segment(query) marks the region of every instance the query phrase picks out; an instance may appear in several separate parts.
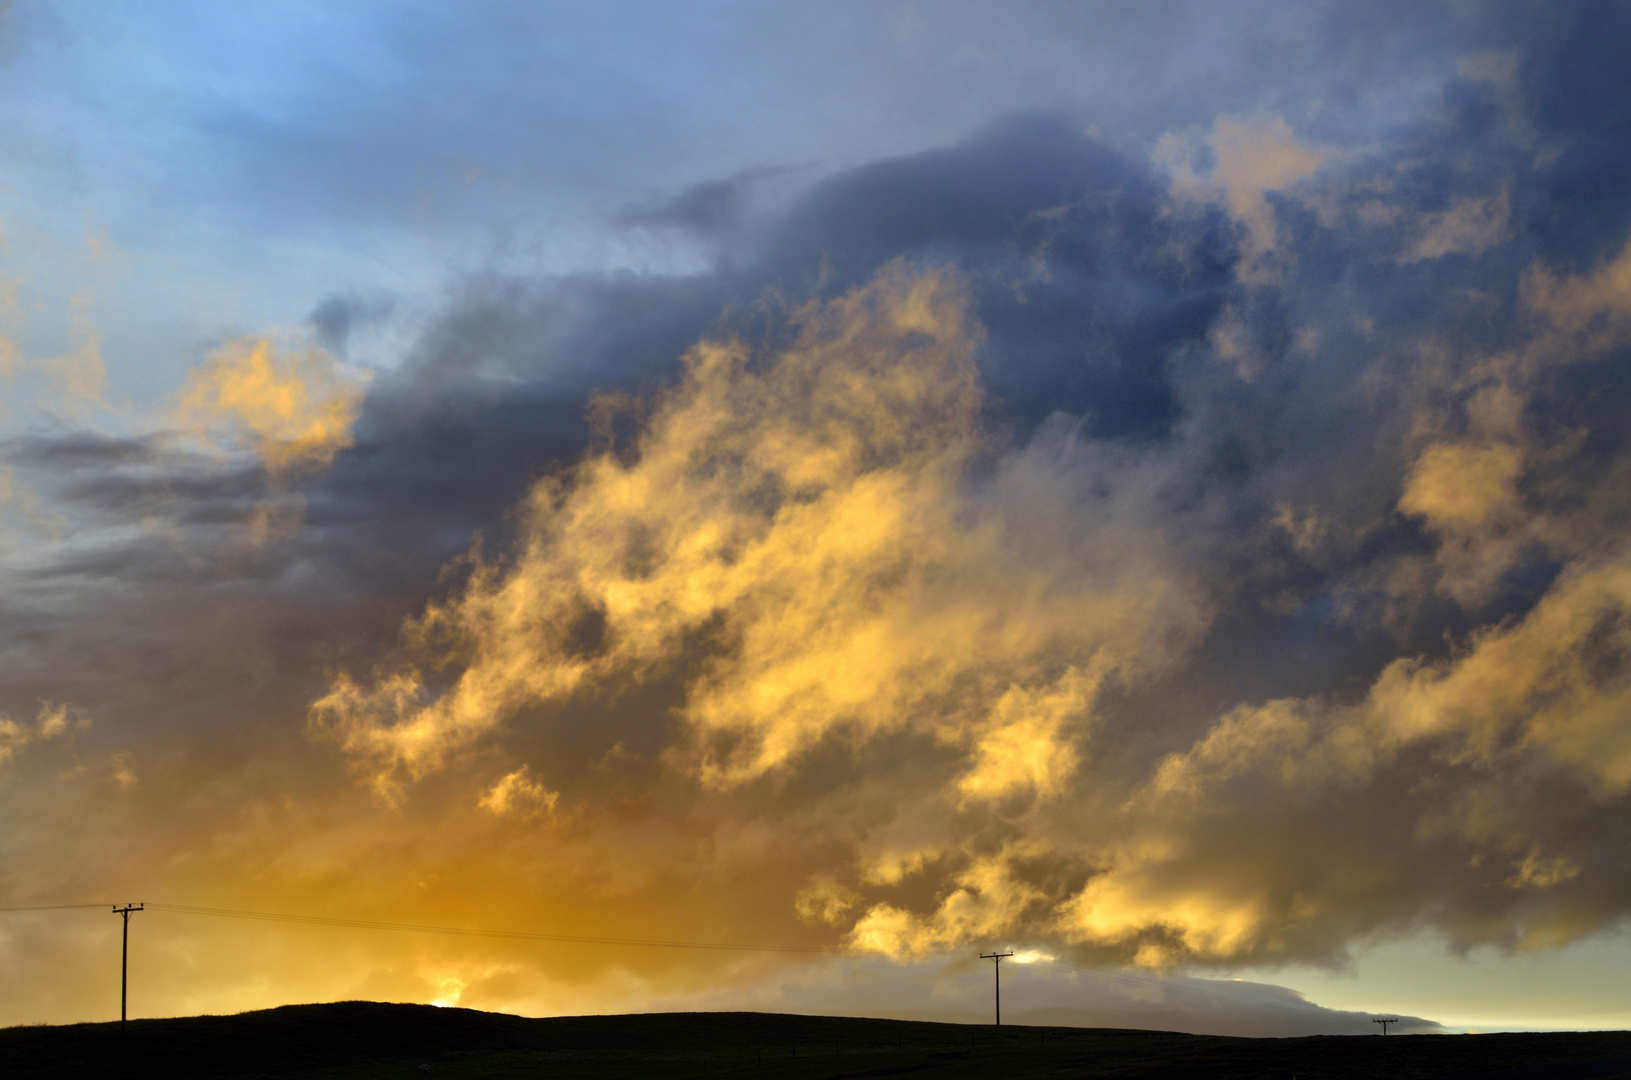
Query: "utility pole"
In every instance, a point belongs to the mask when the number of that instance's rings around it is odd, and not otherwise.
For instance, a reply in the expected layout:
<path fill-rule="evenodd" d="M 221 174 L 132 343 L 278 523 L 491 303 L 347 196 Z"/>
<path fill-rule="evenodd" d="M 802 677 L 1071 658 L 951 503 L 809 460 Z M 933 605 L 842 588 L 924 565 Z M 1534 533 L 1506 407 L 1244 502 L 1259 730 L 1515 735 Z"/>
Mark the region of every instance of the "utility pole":
<path fill-rule="evenodd" d="M 1373 1019 L 1372 1023 L 1377 1023 L 1382 1025 L 1382 1032 L 1384 1035 L 1388 1034 L 1388 1025 L 1400 1022 L 1399 1018 L 1388 1017 L 1390 1018 L 1383 1018 Z"/>
<path fill-rule="evenodd" d="M 123 907 L 114 907 L 112 912 L 123 916 L 123 933 L 121 979 L 121 1030 L 124 1031 L 127 1021 L 128 949 L 128 931 L 131 912 L 143 910 L 144 904 L 127 905 Z"/>
<path fill-rule="evenodd" d="M 995 993 L 995 1012 L 996 1026 L 1000 1026 L 1000 964 L 1002 959 L 1014 956 L 1013 951 L 1000 953 L 980 954 L 982 959 L 992 959 L 994 963 L 994 974 L 996 978 Z"/>

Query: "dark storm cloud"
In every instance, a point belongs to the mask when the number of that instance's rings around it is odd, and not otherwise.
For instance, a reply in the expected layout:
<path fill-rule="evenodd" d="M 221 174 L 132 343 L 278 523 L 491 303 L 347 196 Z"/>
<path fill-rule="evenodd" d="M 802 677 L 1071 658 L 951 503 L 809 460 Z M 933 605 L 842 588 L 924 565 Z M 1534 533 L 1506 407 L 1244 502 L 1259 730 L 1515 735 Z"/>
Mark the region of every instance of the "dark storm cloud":
<path fill-rule="evenodd" d="M 1230 264 L 1217 219 L 1180 229 L 1162 221 L 1160 179 L 1063 120 L 1023 116 L 949 149 L 864 168 L 820 183 L 766 233 L 729 236 L 718 271 L 682 277 L 627 274 L 534 280 L 491 273 L 466 279 L 427 326 L 400 371 L 376 382 L 355 427 L 356 445 L 325 472 L 299 483 L 304 529 L 254 563 L 264 573 L 280 559 L 324 565 L 391 610 L 413 606 L 443 564 L 463 553 L 478 532 L 502 551 L 510 511 L 535 478 L 578 457 L 590 437 L 584 409 L 594 391 L 644 392 L 672 381 L 684 350 L 711 331 L 773 333 L 784 304 L 845 291 L 897 258 L 922 267 L 952 266 L 967 279 L 989 338 L 980 358 L 998 416 L 1028 428 L 1056 409 L 1085 414 L 1092 432 L 1148 438 L 1163 433 L 1176 408 L 1164 368 L 1176 347 L 1199 341 L 1221 302 Z M 41 443 L 29 452 L 35 465 L 56 464 L 66 496 L 114 509 L 161 497 L 178 524 L 203 524 L 246 513 L 266 494 L 257 474 L 190 476 L 69 469 L 70 443 Z M 379 305 L 338 295 L 322 305 L 312 319 L 335 346 Z M 717 196 L 694 190 L 639 225 L 667 224 Z M 731 189 L 763 178 L 722 181 Z"/>
<path fill-rule="evenodd" d="M 1164 367 L 1174 350 L 1200 340 L 1219 308 L 1232 266 L 1219 221 L 1173 225 L 1163 217 L 1163 187 L 1147 166 L 1132 162 L 1062 118 L 1020 117 L 996 126 L 955 148 L 873 165 L 825 182 L 773 232 L 763 257 L 772 281 L 796 296 L 821 285 L 834 291 L 853 288 L 895 257 L 928 266 L 950 263 L 971 275 L 978 315 L 991 338 L 980 367 L 993 395 L 1031 427 L 1055 410 L 1087 415 L 1095 435 L 1158 435 L 1172 418 L 1174 406 Z"/>
<path fill-rule="evenodd" d="M 765 333 L 775 324 L 779 305 L 849 290 L 898 258 L 920 267 L 954 266 L 969 281 L 988 340 L 980 362 L 997 411 L 1029 428 L 1056 410 L 1085 414 L 1094 433 L 1148 437 L 1163 433 L 1175 407 L 1165 368 L 1174 350 L 1200 341 L 1221 304 L 1231 265 L 1220 220 L 1180 226 L 1164 221 L 1159 178 L 1063 120 L 1022 116 L 948 149 L 859 169 L 822 182 L 767 233 L 729 244 L 719 272 L 676 278 L 635 275 L 538 281 L 499 277 L 471 279 L 421 337 L 403 374 L 376 388 L 358 425 L 359 446 L 324 483 L 344 485 L 350 506 L 405 489 L 421 467 L 429 484 L 449 476 L 460 490 L 426 501 L 471 514 L 470 525 L 495 523 L 533 472 L 574 457 L 588 432 L 579 420 L 590 391 L 640 391 L 673 379 L 681 353 L 710 331 Z M 695 223 L 700 204 L 714 207 L 746 179 L 687 193 L 648 221 Z"/>
<path fill-rule="evenodd" d="M 658 230 L 672 230 L 727 250 L 752 240 L 751 230 L 763 227 L 768 206 L 774 206 L 777 195 L 785 195 L 785 188 L 811 171 L 807 168 L 762 166 L 742 170 L 724 179 L 711 179 L 691 185 L 677 193 L 650 204 L 631 207 L 618 216 L 619 224 Z"/>

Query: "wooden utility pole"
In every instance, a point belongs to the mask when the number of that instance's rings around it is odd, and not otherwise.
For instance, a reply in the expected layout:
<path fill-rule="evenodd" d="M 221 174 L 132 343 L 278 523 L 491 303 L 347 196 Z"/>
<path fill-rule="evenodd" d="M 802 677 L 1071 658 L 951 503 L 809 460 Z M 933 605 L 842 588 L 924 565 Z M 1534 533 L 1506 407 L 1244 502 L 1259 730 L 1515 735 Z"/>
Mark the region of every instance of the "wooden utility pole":
<path fill-rule="evenodd" d="M 121 1028 L 123 1031 L 127 1021 L 128 952 L 128 933 L 130 914 L 144 909 L 144 904 L 127 905 L 123 907 L 114 907 L 112 912 L 123 916 L 123 932 L 121 978 Z"/>
<path fill-rule="evenodd" d="M 996 977 L 995 994 L 995 1014 L 996 1026 L 1000 1026 L 1000 964 L 1002 959 L 1014 956 L 1013 951 L 1000 953 L 980 954 L 981 958 L 994 960 L 994 973 Z"/>
<path fill-rule="evenodd" d="M 1399 1018 L 1388 1017 L 1390 1018 L 1383 1018 L 1373 1019 L 1372 1023 L 1377 1023 L 1382 1025 L 1382 1032 L 1384 1035 L 1388 1034 L 1388 1025 L 1400 1022 Z"/>

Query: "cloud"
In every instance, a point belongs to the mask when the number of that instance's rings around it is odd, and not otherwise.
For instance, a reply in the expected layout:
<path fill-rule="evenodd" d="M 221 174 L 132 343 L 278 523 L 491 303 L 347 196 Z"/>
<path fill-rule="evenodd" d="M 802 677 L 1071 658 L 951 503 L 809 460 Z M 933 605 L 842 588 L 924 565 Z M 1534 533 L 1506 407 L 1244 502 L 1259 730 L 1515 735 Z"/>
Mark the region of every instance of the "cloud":
<path fill-rule="evenodd" d="M 738 342 L 705 342 L 689 353 L 685 381 L 659 403 L 624 461 L 613 448 L 590 457 L 569 476 L 542 481 L 530 494 L 522 556 L 514 567 L 481 568 L 462 596 L 428 611 L 413 634 L 470 656 L 450 690 L 436 697 L 418 668 L 399 670 L 369 689 L 345 677 L 314 708 L 315 721 L 369 768 L 377 785 L 418 778 L 525 707 L 646 678 L 673 666 L 703 635 L 721 644 L 691 675 L 683 717 L 692 737 L 693 767 L 706 784 L 730 786 L 776 771 L 830 738 L 864 741 L 901 729 L 975 751 L 963 795 L 991 800 L 1015 790 L 1050 795 L 1070 771 L 1067 726 L 1083 720 L 1098 684 L 1154 662 L 1197 621 L 1200 603 L 1146 551 L 1119 550 L 1107 531 L 1046 542 L 1033 539 L 1037 516 L 1064 525 L 1072 480 L 1040 455 L 1016 457 L 979 496 L 963 489 L 984 444 L 972 351 L 980 337 L 957 285 L 935 273 L 914 277 L 897 267 L 840 299 L 797 312 L 795 337 L 778 355 L 756 359 Z"/>
<path fill-rule="evenodd" d="M 312 312 L 310 321 L 322 346 L 336 355 L 345 356 L 352 339 L 361 331 L 379 326 L 395 312 L 398 303 L 389 296 L 367 298 L 355 295 L 333 295 L 324 299 Z"/>
<path fill-rule="evenodd" d="M 1522 527 L 1528 523 L 1516 486 L 1523 470 L 1522 449 L 1507 443 L 1468 444 L 1439 442 L 1427 445 L 1412 468 L 1397 506 L 1403 513 L 1421 516 L 1440 541 L 1434 558 L 1444 570 L 1437 585 L 1460 600 L 1471 601 L 1487 596 L 1515 559 L 1512 533 L 1520 545 L 1531 538 Z"/>
<path fill-rule="evenodd" d="M 0 765 L 31 744 L 56 739 L 89 726 L 89 722 L 76 707 L 69 703 L 57 704 L 43 702 L 33 725 L 19 722 L 0 715 Z"/>
<path fill-rule="evenodd" d="M 1220 115 L 1205 139 L 1165 134 L 1156 147 L 1156 160 L 1173 174 L 1173 193 L 1180 201 L 1221 201 L 1243 232 L 1241 274 L 1243 281 L 1262 283 L 1273 279 L 1269 257 L 1280 244 L 1278 228 L 1268 195 L 1286 190 L 1314 174 L 1329 157 L 1329 152 L 1303 143 L 1280 116 L 1257 120 Z M 1210 168 L 1203 171 L 1196 161 L 1203 150 L 1210 155 Z"/>
<path fill-rule="evenodd" d="M 524 766 L 502 777 L 478 802 L 478 806 L 496 815 L 515 815 L 523 817 L 546 815 L 553 810 L 559 798 L 558 793 L 550 791 L 528 777 L 528 768 Z"/>
<path fill-rule="evenodd" d="M 1073 899 L 1063 923 L 1083 941 L 1140 942 L 1148 958 L 1241 955 L 1290 948 L 1299 934 L 1320 932 L 1319 922 L 1382 900 L 1410 908 L 1423 889 L 1451 908 L 1450 925 L 1472 934 L 1471 918 L 1502 921 L 1526 947 L 1563 941 L 1583 931 L 1600 901 L 1586 880 L 1555 801 L 1569 789 L 1605 809 L 1631 786 L 1623 720 L 1627 691 L 1622 656 L 1628 577 L 1623 554 L 1570 568 L 1524 620 L 1481 632 L 1460 655 L 1430 664 L 1408 657 L 1392 661 L 1357 704 L 1294 698 L 1240 708 L 1223 718 L 1195 746 L 1167 758 L 1123 812 L 1124 841 L 1114 864 Z M 1410 823 L 1397 843 L 1422 850 L 1390 856 L 1355 851 L 1325 807 L 1361 804 L 1380 788 L 1398 791 Z M 1264 842 L 1249 870 L 1210 858 L 1206 839 L 1227 828 L 1258 828 L 1267 814 L 1300 815 L 1305 835 L 1328 829 L 1329 855 L 1312 846 Z M 1555 894 L 1555 902 L 1498 916 L 1481 892 L 1491 887 Z M 1462 853 L 1429 876 L 1417 863 L 1429 851 Z"/>
<path fill-rule="evenodd" d="M 69 403 L 76 406 L 101 403 L 106 379 L 106 366 L 102 354 L 103 335 L 88 313 L 100 301 L 96 294 L 78 291 L 70 301 L 69 350 L 62 355 L 37 359 L 33 365 L 54 384 Z"/>
<path fill-rule="evenodd" d="M 1584 274 L 1560 276 L 1544 264 L 1534 266 L 1524 280 L 1527 304 L 1537 312 L 1546 317 L 1564 331 L 1579 332 L 1601 321 L 1608 322 L 1609 328 L 1624 334 L 1626 317 L 1631 314 L 1631 241 L 1618 254 Z"/>
<path fill-rule="evenodd" d="M 1419 226 L 1422 235 L 1400 258 L 1401 263 L 1443 257 L 1450 254 L 1479 254 L 1510 239 L 1510 208 L 1508 195 L 1504 191 L 1496 195 L 1480 198 L 1459 198 L 1442 211 L 1428 215 Z"/>
<path fill-rule="evenodd" d="M 21 365 L 21 356 L 15 336 L 20 319 L 19 289 L 21 282 L 16 275 L 0 276 L 0 333 L 0 378 L 10 379 L 15 377 Z M 0 233 L 0 255 L 5 252 L 4 237 Z"/>
<path fill-rule="evenodd" d="M 329 465 L 338 451 L 353 445 L 351 431 L 368 378 L 362 373 L 344 368 L 325 351 L 314 346 L 274 342 L 271 338 L 259 337 L 225 343 L 189 375 L 173 415 L 179 423 L 199 433 L 222 426 L 250 447 L 273 476 Z"/>

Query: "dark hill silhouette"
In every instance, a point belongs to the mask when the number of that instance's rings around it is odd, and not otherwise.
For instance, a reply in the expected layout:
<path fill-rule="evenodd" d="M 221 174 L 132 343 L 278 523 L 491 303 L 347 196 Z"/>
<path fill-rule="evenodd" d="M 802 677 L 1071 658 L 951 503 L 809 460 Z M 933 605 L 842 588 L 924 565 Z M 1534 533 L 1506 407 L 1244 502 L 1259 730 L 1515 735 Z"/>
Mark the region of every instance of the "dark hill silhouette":
<path fill-rule="evenodd" d="M 19 1027 L 0 1030 L 0 1076 L 48 1080 L 59 1077 L 290 1078 L 494 1077 L 611 1078 L 767 1077 L 800 1080 L 876 1077 L 935 1078 L 1207 1077 L 1211 1078 L 1446 1077 L 1577 1080 L 1631 1075 L 1631 1032 L 1248 1039 L 1133 1030 L 964 1025 L 854 1018 L 750 1013 L 653 1014 L 532 1019 L 464 1009 L 363 1002 L 289 1006 L 237 1015 L 132 1021 L 123 1033 L 117 1023 Z"/>

